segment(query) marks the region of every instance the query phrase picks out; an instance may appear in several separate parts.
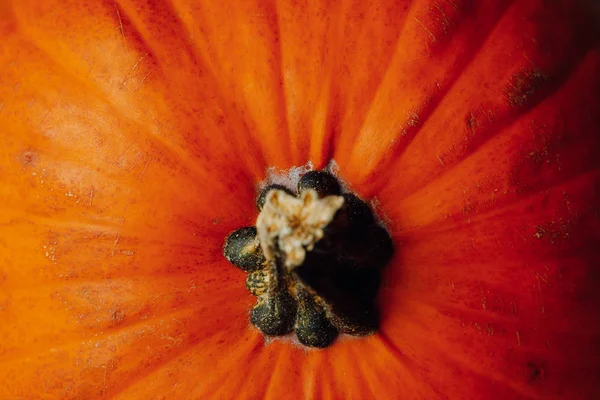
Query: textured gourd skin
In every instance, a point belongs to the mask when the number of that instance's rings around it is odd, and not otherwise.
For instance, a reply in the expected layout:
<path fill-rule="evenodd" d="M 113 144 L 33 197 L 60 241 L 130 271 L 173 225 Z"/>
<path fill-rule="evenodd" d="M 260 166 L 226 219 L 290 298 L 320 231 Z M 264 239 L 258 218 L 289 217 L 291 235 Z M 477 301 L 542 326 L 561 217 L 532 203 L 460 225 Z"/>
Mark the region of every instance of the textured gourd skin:
<path fill-rule="evenodd" d="M 0 333 L 0 398 L 90 399 L 101 398 L 143 399 L 368 398 L 387 399 L 600 399 L 599 229 L 600 53 L 596 17 L 586 1 L 548 0 L 195 1 L 189 0 L 0 0 Z M 221 256 L 224 237 L 238 227 L 254 224 L 256 187 L 269 166 L 285 168 L 311 161 L 319 169 L 334 158 L 342 178 L 362 199 L 374 198 L 399 250 L 384 274 L 378 299 L 382 325 L 375 336 L 340 342 L 325 350 L 307 351 L 285 340 L 268 342 L 247 321 L 254 299 L 244 286 L 244 275 Z"/>

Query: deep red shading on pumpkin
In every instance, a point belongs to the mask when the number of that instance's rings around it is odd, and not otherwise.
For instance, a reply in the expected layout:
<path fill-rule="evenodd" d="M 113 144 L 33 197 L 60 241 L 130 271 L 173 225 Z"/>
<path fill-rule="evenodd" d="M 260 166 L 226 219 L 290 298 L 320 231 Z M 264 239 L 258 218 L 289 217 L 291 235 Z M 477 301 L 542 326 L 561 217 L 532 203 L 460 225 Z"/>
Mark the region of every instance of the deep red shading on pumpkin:
<path fill-rule="evenodd" d="M 0 398 L 281 398 L 283 393 L 301 398 L 456 399 L 600 399 L 600 336 L 599 211 L 600 53 L 596 17 L 582 2 L 530 0 L 516 1 L 384 0 L 374 1 L 204 1 L 174 0 L 0 1 Z M 369 338 L 342 341 L 324 351 L 305 351 L 284 340 L 267 343 L 247 322 L 253 298 L 244 288 L 243 276 L 220 255 L 224 237 L 237 227 L 253 224 L 255 187 L 269 165 L 285 168 L 311 160 L 317 168 L 326 165 L 331 156 L 339 163 L 341 177 L 361 195 L 376 198 L 398 248 L 378 299 L 384 316 L 381 331 Z"/>

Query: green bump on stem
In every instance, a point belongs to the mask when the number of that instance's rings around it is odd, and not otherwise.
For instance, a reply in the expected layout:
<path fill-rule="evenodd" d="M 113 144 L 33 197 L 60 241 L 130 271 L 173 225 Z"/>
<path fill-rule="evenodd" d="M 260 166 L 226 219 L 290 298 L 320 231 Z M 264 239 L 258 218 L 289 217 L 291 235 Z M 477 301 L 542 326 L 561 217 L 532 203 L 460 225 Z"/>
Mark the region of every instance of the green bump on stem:
<path fill-rule="evenodd" d="M 272 336 L 278 336 L 287 334 L 293 330 L 294 322 L 296 317 L 297 305 L 295 299 L 285 290 L 272 294 L 265 294 L 259 297 L 257 302 L 251 312 L 250 322 L 254 325 L 264 334 Z"/>
<path fill-rule="evenodd" d="M 327 347 L 332 344 L 338 335 L 338 331 L 334 325 L 330 322 L 323 307 L 316 301 L 315 297 L 299 286 L 297 296 L 298 306 L 298 310 L 295 327 L 295 332 L 300 343 L 310 347 L 323 348 Z"/>
<path fill-rule="evenodd" d="M 337 179 L 331 174 L 325 171 L 309 171 L 301 177 L 298 183 L 298 194 L 307 189 L 313 189 L 318 193 L 319 197 L 324 197 L 330 195 L 341 195 L 341 187 Z"/>
<path fill-rule="evenodd" d="M 257 231 L 255 227 L 243 227 L 233 232 L 226 238 L 223 250 L 224 256 L 230 263 L 243 270 L 248 272 L 255 271 L 261 268 L 266 261 L 259 243 L 256 237 Z"/>

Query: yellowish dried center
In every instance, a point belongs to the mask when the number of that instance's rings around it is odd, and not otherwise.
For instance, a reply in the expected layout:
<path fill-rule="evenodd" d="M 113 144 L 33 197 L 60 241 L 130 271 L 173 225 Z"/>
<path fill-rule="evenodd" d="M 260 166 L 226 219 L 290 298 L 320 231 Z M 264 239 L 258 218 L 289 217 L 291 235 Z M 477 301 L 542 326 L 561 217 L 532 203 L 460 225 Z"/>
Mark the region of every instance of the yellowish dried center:
<path fill-rule="evenodd" d="M 280 190 L 273 190 L 268 193 L 264 206 L 256 221 L 257 236 L 268 264 L 275 262 L 276 252 L 284 253 L 284 265 L 289 272 L 304 262 L 307 250 L 312 250 L 316 242 L 320 240 L 324 234 L 323 230 L 333 219 L 336 213 L 344 203 L 344 198 L 340 196 L 327 196 L 320 199 L 316 191 L 309 189 L 302 192 L 299 198 Z"/>

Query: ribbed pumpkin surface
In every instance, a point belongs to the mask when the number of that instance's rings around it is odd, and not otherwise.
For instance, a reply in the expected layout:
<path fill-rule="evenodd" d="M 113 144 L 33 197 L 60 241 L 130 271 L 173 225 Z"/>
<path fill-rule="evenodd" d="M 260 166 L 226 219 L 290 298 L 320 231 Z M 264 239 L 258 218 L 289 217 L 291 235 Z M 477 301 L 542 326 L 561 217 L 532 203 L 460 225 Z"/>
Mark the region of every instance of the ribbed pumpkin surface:
<path fill-rule="evenodd" d="M 600 193 L 600 53 L 596 17 L 586 2 L 531 0 L 210 1 L 174 0 L 1 0 L 0 13 L 0 399 L 285 399 L 598 399 L 600 369 Z M 396 255 L 385 273 L 378 302 L 382 315 L 382 329 L 370 337 L 341 340 L 326 350 L 305 350 L 285 340 L 266 341 L 247 321 L 254 297 L 244 288 L 244 274 L 227 263 L 220 249 L 228 232 L 254 222 L 256 186 L 270 166 L 286 168 L 312 161 L 316 168 L 336 160 L 342 178 L 361 196 L 376 200 L 396 243 Z"/>

